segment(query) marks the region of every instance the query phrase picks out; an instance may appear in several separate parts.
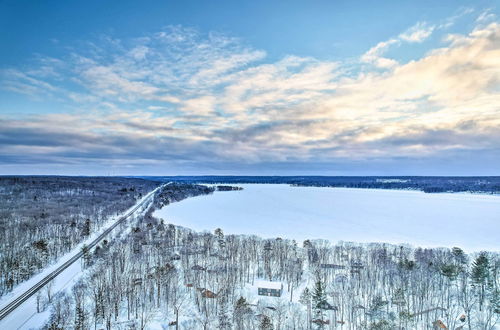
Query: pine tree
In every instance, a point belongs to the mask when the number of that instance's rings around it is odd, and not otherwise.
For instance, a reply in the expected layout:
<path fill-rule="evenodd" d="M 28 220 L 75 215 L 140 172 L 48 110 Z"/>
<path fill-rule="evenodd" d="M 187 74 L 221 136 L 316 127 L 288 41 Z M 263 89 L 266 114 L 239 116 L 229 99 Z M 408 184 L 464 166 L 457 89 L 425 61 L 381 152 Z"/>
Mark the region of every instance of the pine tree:
<path fill-rule="evenodd" d="M 81 330 L 85 329 L 85 312 L 83 308 L 82 304 L 78 303 L 76 305 L 75 316 L 75 320 L 74 329 L 77 330 Z"/>
<path fill-rule="evenodd" d="M 89 236 L 91 232 L 91 223 L 90 219 L 86 219 L 83 227 L 82 234 L 84 236 Z"/>
<path fill-rule="evenodd" d="M 326 296 L 326 294 L 323 282 L 318 278 L 315 284 L 315 286 L 313 294 L 312 293 L 313 305 L 315 310 L 315 314 L 316 318 L 321 320 L 322 322 L 324 319 L 324 307 L 327 303 Z M 321 321 L 318 325 L 318 329 L 320 329 L 325 328 Z"/>
<path fill-rule="evenodd" d="M 273 326 L 271 321 L 269 317 L 267 315 L 263 315 L 263 316 L 259 325 L 259 329 L 262 330 L 273 330 Z"/>
<path fill-rule="evenodd" d="M 231 319 L 229 314 L 227 302 L 225 294 L 221 294 L 221 299 L 218 306 L 218 329 L 224 330 L 228 330 L 232 328 Z"/>
<path fill-rule="evenodd" d="M 307 307 L 307 319 L 308 329 L 310 328 L 311 320 L 311 294 L 308 288 L 306 287 L 301 294 L 300 299 L 299 297 L 299 302 Z"/>
<path fill-rule="evenodd" d="M 218 228 L 216 229 L 215 229 L 214 233 L 217 238 L 218 244 L 219 244 L 219 248 L 222 249 L 225 247 L 225 243 L 224 236 L 222 229 Z"/>
<path fill-rule="evenodd" d="M 235 305 L 234 314 L 234 319 L 238 330 L 239 329 L 243 329 L 244 318 L 251 313 L 251 310 L 248 303 L 244 297 L 240 297 L 237 301 Z"/>
<path fill-rule="evenodd" d="M 455 260 L 460 267 L 463 268 L 463 266 L 467 264 L 467 257 L 463 250 L 457 247 L 453 247 L 452 250 L 452 255 L 454 256 Z"/>
<path fill-rule="evenodd" d="M 489 277 L 489 260 L 486 252 L 481 252 L 479 256 L 475 259 L 472 265 L 471 278 L 475 287 L 479 288 L 479 307 L 482 311 L 483 301 L 484 303 L 486 285 L 487 285 Z"/>

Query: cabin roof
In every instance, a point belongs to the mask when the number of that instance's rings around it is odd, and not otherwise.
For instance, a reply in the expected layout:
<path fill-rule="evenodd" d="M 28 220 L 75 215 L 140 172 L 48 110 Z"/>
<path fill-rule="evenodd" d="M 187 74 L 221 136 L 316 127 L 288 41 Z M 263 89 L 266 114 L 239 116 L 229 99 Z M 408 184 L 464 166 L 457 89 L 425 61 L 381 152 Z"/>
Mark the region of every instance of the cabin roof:
<path fill-rule="evenodd" d="M 282 288 L 282 283 L 280 282 L 265 281 L 261 280 L 263 281 L 257 281 L 256 284 L 259 288 L 266 288 L 270 289 L 281 290 Z"/>

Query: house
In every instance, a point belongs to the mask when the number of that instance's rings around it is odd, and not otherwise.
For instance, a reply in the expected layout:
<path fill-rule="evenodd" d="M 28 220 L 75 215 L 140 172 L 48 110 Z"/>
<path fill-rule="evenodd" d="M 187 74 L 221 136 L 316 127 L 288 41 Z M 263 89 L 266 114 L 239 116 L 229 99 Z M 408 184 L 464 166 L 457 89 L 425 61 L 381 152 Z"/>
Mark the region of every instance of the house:
<path fill-rule="evenodd" d="M 191 267 L 192 270 L 199 271 L 204 271 L 207 269 L 204 267 L 199 265 L 195 265 Z"/>
<path fill-rule="evenodd" d="M 354 261 L 352 262 L 351 263 L 351 269 L 360 270 L 358 269 L 363 269 L 364 267 L 363 263 L 360 261 Z"/>
<path fill-rule="evenodd" d="M 196 288 L 196 290 L 200 292 L 202 297 L 205 298 L 217 298 L 217 294 L 205 288 Z"/>
<path fill-rule="evenodd" d="M 205 289 L 201 291 L 201 296 L 204 298 L 217 298 L 217 294 L 207 289 Z"/>
<path fill-rule="evenodd" d="M 264 296 L 268 296 L 279 297 L 281 296 L 283 288 L 283 284 L 281 282 L 263 281 L 259 281 L 255 284 L 257 284 L 258 290 L 258 295 Z"/>
<path fill-rule="evenodd" d="M 170 260 L 181 260 L 181 256 L 178 254 L 173 254 L 170 258 Z"/>
<path fill-rule="evenodd" d="M 346 268 L 344 265 L 330 264 L 322 264 L 319 266 L 323 269 L 328 270 L 342 270 Z"/>
<path fill-rule="evenodd" d="M 310 321 L 315 324 L 320 326 L 323 325 L 329 325 L 330 323 L 330 321 L 328 320 L 317 319 Z"/>
<path fill-rule="evenodd" d="M 338 307 L 336 306 L 334 306 L 325 301 L 318 303 L 318 308 L 325 310 L 330 310 L 337 311 L 338 309 Z"/>

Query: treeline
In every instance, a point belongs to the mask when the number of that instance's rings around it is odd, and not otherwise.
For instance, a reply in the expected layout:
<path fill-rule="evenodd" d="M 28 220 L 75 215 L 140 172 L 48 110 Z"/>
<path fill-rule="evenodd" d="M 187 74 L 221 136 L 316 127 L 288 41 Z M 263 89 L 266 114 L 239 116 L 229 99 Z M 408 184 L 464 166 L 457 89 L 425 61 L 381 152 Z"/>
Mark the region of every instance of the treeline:
<path fill-rule="evenodd" d="M 207 186 L 194 184 L 178 183 L 172 182 L 162 187 L 155 195 L 154 204 L 150 212 L 156 209 L 160 209 L 165 206 L 173 202 L 177 202 L 189 197 L 209 194 L 214 192 L 216 188 Z"/>
<path fill-rule="evenodd" d="M 239 191 L 244 189 L 241 187 L 235 186 L 221 185 L 217 185 L 216 187 L 217 191 Z"/>
<path fill-rule="evenodd" d="M 200 233 L 166 223 L 151 216 L 151 211 L 136 221 L 129 236 L 100 246 L 88 256 L 86 275 L 70 292 L 61 293 L 53 302 L 50 322 L 46 325 L 46 329 L 89 329 L 94 328 L 119 329 L 123 328 L 144 329 L 150 326 L 181 329 L 426 329 L 443 325 L 451 329 L 493 329 L 499 318 L 500 308 L 499 278 L 498 273 L 500 263 L 499 254 L 484 252 L 470 256 L 460 249 L 427 249 L 381 244 L 331 243 L 325 240 L 298 242 L 281 239 L 263 239 L 253 236 L 224 235 L 222 230 Z M 284 284 L 282 297 L 259 297 L 254 283 L 262 279 Z"/>
<path fill-rule="evenodd" d="M 0 177 L 0 296 L 10 291 L 18 284 L 28 279 L 39 270 L 57 259 L 95 231 L 110 217 L 123 212 L 160 184 L 151 180 L 101 177 L 76 177 L 24 176 L 22 177 Z"/>
<path fill-rule="evenodd" d="M 362 188 L 379 189 L 405 189 L 418 190 L 430 193 L 455 192 L 466 192 L 489 193 L 497 194 L 500 193 L 500 177 L 496 176 L 484 177 L 442 177 L 434 176 L 430 177 L 420 176 L 398 176 L 392 177 L 364 176 L 349 176 L 345 177 L 337 176 L 174 176 L 172 177 L 143 177 L 158 180 L 191 183 L 226 184 L 262 183 L 273 184 L 287 184 L 301 186 L 330 187 Z"/>

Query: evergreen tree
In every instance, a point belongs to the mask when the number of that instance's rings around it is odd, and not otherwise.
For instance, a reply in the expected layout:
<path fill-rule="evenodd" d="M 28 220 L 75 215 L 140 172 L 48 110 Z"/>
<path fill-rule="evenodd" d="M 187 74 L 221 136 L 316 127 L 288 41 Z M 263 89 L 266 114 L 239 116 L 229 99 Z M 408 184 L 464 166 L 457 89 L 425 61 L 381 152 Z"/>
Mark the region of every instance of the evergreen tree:
<path fill-rule="evenodd" d="M 226 294 L 221 294 L 221 299 L 218 306 L 218 329 L 224 330 L 228 330 L 232 328 L 231 319 L 229 314 L 227 302 L 226 298 Z"/>
<path fill-rule="evenodd" d="M 91 258 L 90 251 L 87 245 L 84 244 L 81 249 L 83 256 L 84 267 L 88 266 L 90 262 Z"/>
<path fill-rule="evenodd" d="M 311 294 L 308 288 L 306 287 L 301 294 L 299 301 L 300 303 L 306 306 L 307 310 L 307 319 L 308 329 L 310 328 L 311 318 Z"/>
<path fill-rule="evenodd" d="M 318 278 L 315 284 L 315 287 L 312 296 L 313 304 L 315 312 L 315 316 L 316 318 L 321 320 L 322 322 L 324 319 L 324 308 L 327 303 L 324 283 L 322 282 L 320 278 Z M 318 325 L 318 329 L 320 329 L 324 328 L 324 326 L 321 321 Z"/>
<path fill-rule="evenodd" d="M 440 270 L 441 274 L 449 279 L 449 281 L 452 281 L 456 279 L 459 274 L 461 269 L 459 266 L 452 264 L 444 264 L 440 266 Z"/>
<path fill-rule="evenodd" d="M 216 229 L 215 229 L 214 233 L 217 238 L 218 244 L 219 244 L 219 248 L 222 249 L 225 247 L 225 243 L 224 236 L 222 229 L 218 228 Z"/>
<path fill-rule="evenodd" d="M 262 330 L 273 330 L 273 326 L 271 320 L 267 315 L 263 315 L 263 316 L 259 325 L 259 329 Z"/>
<path fill-rule="evenodd" d="M 486 285 L 487 285 L 489 277 L 489 260 L 486 252 L 481 252 L 479 256 L 475 259 L 472 265 L 471 278 L 475 287 L 479 289 L 479 308 L 481 311 L 484 302 Z"/>
<path fill-rule="evenodd" d="M 83 306 L 83 304 L 79 303 L 76 304 L 75 316 L 75 320 L 74 329 L 77 330 L 81 330 L 85 329 L 85 312 Z"/>
<path fill-rule="evenodd" d="M 89 236 L 91 232 L 91 223 L 90 219 L 86 219 L 83 227 L 82 234 L 84 236 Z"/>
<path fill-rule="evenodd" d="M 252 312 L 248 303 L 244 297 L 240 297 L 237 301 L 235 305 L 234 314 L 234 318 L 236 325 L 237 329 L 243 329 L 244 327 L 244 318 Z"/>
<path fill-rule="evenodd" d="M 452 254 L 458 266 L 460 266 L 462 271 L 467 262 L 467 257 L 463 250 L 457 247 L 453 247 L 452 250 Z"/>

